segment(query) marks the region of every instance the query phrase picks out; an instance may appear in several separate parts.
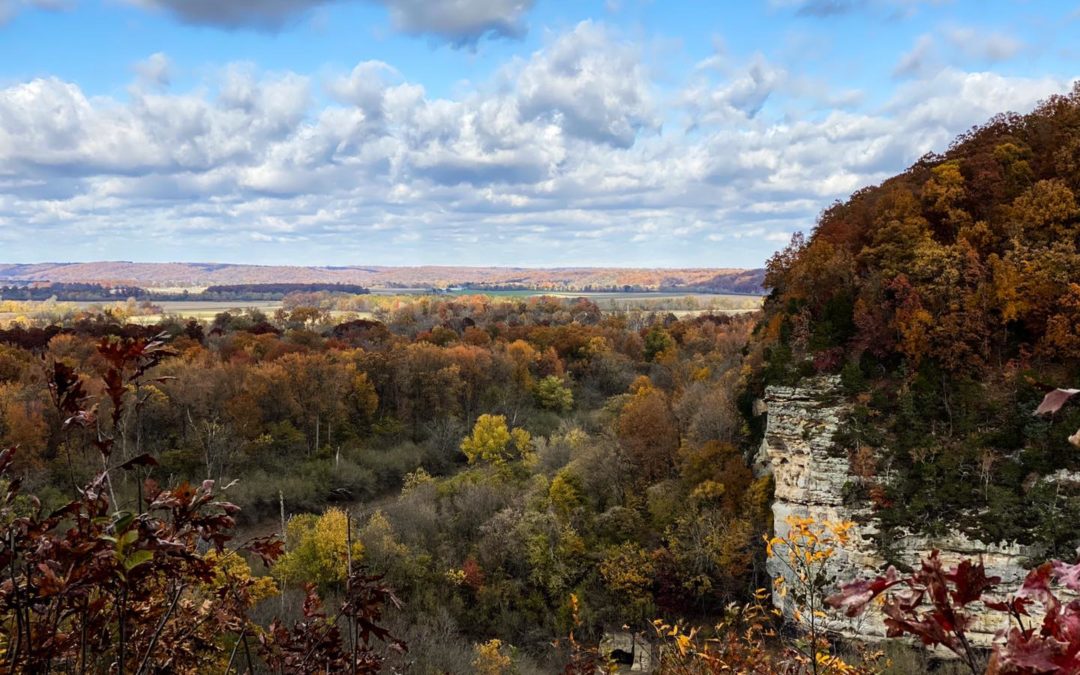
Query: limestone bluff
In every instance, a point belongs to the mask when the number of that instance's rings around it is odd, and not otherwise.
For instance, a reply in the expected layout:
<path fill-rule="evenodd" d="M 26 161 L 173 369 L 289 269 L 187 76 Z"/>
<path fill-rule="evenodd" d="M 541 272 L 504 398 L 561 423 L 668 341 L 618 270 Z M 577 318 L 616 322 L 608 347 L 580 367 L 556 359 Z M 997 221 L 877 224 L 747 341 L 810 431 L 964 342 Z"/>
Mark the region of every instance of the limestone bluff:
<path fill-rule="evenodd" d="M 838 376 L 822 376 L 804 379 L 797 387 L 769 386 L 756 410 L 768 417 L 756 464 L 757 473 L 771 473 L 776 487 L 772 509 L 776 535 L 787 536 L 786 518 L 791 515 L 809 517 L 817 521 L 855 521 L 848 546 L 841 547 L 830 561 L 829 573 L 840 583 L 882 572 L 890 563 L 914 567 L 935 548 L 941 551 L 942 558 L 950 567 L 964 558 L 983 558 L 988 575 L 1001 577 L 1001 591 L 1011 591 L 1021 584 L 1032 561 L 1041 559 L 1039 549 L 1008 542 L 987 543 L 969 537 L 956 530 L 934 537 L 912 532 L 897 532 L 890 542 L 891 561 L 882 553 L 879 524 L 870 505 L 863 502 L 845 503 L 845 486 L 862 479 L 851 471 L 848 450 L 838 447 L 834 439 L 850 414 L 854 404 L 844 395 Z M 853 620 L 833 612 L 826 621 L 828 629 L 850 638 L 881 639 L 887 635 L 882 613 L 873 610 Z M 969 633 L 978 646 L 988 646 L 1001 627 L 1002 614 L 988 613 L 977 617 Z M 773 604 L 794 622 L 790 601 L 773 594 Z M 785 571 L 773 557 L 767 561 L 767 569 L 773 578 Z"/>

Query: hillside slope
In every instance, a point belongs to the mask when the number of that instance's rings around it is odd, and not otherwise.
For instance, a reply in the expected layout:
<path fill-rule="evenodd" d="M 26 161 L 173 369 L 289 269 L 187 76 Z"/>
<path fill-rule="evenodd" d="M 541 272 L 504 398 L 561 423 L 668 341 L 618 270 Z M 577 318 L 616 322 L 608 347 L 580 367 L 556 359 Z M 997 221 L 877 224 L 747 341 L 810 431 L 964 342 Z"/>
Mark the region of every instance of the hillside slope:
<path fill-rule="evenodd" d="M 870 504 L 883 523 L 882 546 L 887 545 L 892 527 L 941 532 L 957 529 L 985 540 L 1037 544 L 1051 553 L 1072 553 L 1080 539 L 1075 480 L 1063 482 L 1049 478 L 1080 467 L 1080 454 L 1066 439 L 1080 424 L 1080 409 L 1072 405 L 1048 420 L 1031 416 L 1047 387 L 1077 385 L 1080 373 L 1080 84 L 1069 95 L 1051 98 L 1027 116 L 1004 114 L 958 138 L 944 155 L 928 155 L 903 173 L 826 210 L 809 238 L 798 237 L 769 263 L 765 284 L 773 288 L 752 356 L 756 378 L 750 390 L 760 394 L 764 384 L 791 384 L 810 374 L 838 373 L 855 410 L 833 439 L 836 454 L 847 457 L 854 476 L 845 500 Z"/>

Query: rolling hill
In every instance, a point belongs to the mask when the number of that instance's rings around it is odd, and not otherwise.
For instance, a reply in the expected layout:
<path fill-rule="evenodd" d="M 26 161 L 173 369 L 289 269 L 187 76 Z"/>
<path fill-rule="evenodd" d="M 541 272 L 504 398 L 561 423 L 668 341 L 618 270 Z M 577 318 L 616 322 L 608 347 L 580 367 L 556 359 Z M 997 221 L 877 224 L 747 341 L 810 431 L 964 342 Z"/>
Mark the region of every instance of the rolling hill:
<path fill-rule="evenodd" d="M 125 284 L 149 288 L 194 287 L 228 284 L 293 283 L 332 283 L 357 284 L 375 288 L 403 288 L 465 286 L 484 288 L 514 287 L 558 291 L 649 290 L 686 290 L 754 294 L 762 293 L 763 269 L 546 268 L 453 267 L 449 266 L 386 267 L 372 266 L 324 267 L 274 266 L 204 263 L 90 262 L 78 263 L 0 264 L 0 281 Z"/>

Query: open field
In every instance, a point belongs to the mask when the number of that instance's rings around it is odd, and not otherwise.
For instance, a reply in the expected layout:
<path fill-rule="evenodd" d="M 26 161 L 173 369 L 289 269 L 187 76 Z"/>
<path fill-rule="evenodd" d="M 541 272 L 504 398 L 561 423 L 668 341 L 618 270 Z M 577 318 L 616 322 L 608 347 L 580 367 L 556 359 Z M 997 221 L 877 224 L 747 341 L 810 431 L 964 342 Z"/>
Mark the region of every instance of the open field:
<path fill-rule="evenodd" d="M 489 291 L 481 293 L 465 290 L 442 293 L 438 297 L 474 295 L 485 295 L 496 298 L 523 298 L 547 295 L 563 298 L 586 298 L 594 302 L 605 312 L 652 311 L 670 312 L 681 318 L 709 312 L 726 313 L 738 313 L 754 311 L 760 307 L 762 298 L 754 295 L 662 292 L 597 292 L 589 293 L 559 292 L 549 293 L 527 290 Z M 163 313 L 134 316 L 131 320 L 138 323 L 153 323 L 168 315 L 210 321 L 220 312 L 256 309 L 271 315 L 283 306 L 281 301 L 187 301 L 161 301 L 153 304 L 162 308 Z M 65 303 L 31 302 L 23 304 L 30 309 L 22 312 L 0 312 L 0 325 L 5 325 L 22 315 L 32 319 L 41 319 L 74 310 L 107 307 L 106 303 L 85 302 Z M 392 296 L 418 296 L 429 294 L 425 289 L 373 289 L 372 298 Z M 334 318 L 371 318 L 374 314 L 369 311 L 333 311 Z"/>
<path fill-rule="evenodd" d="M 225 301 L 165 301 L 152 303 L 163 308 L 163 315 L 149 315 L 137 318 L 138 322 L 154 321 L 159 320 L 165 314 L 210 321 L 219 313 L 231 311 L 236 312 L 248 309 L 257 309 L 267 314 L 271 315 L 282 306 L 281 301 L 253 301 L 247 302 Z"/>

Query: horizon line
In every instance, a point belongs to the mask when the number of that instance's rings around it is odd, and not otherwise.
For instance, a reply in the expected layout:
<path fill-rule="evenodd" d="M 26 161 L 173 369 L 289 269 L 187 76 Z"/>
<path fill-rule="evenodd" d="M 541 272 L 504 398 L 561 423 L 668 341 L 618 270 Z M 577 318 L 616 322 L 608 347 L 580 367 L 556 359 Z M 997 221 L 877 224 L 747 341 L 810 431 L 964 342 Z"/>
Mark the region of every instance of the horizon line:
<path fill-rule="evenodd" d="M 399 265 L 354 263 L 350 264 L 285 264 L 186 260 L 164 261 L 147 261 L 113 260 L 102 259 L 89 261 L 59 261 L 13 262 L 0 261 L 0 267 L 60 265 L 95 265 L 110 264 L 133 265 L 208 265 L 248 267 L 311 269 L 362 269 L 366 268 L 393 269 L 439 268 L 446 269 L 475 269 L 480 270 L 495 269 L 518 270 L 585 270 L 608 269 L 637 270 L 709 270 L 732 271 L 751 271 L 763 269 L 765 264 L 754 267 L 669 266 L 619 265 L 565 265 L 559 266 L 527 265 L 500 265 L 431 264 Z"/>

